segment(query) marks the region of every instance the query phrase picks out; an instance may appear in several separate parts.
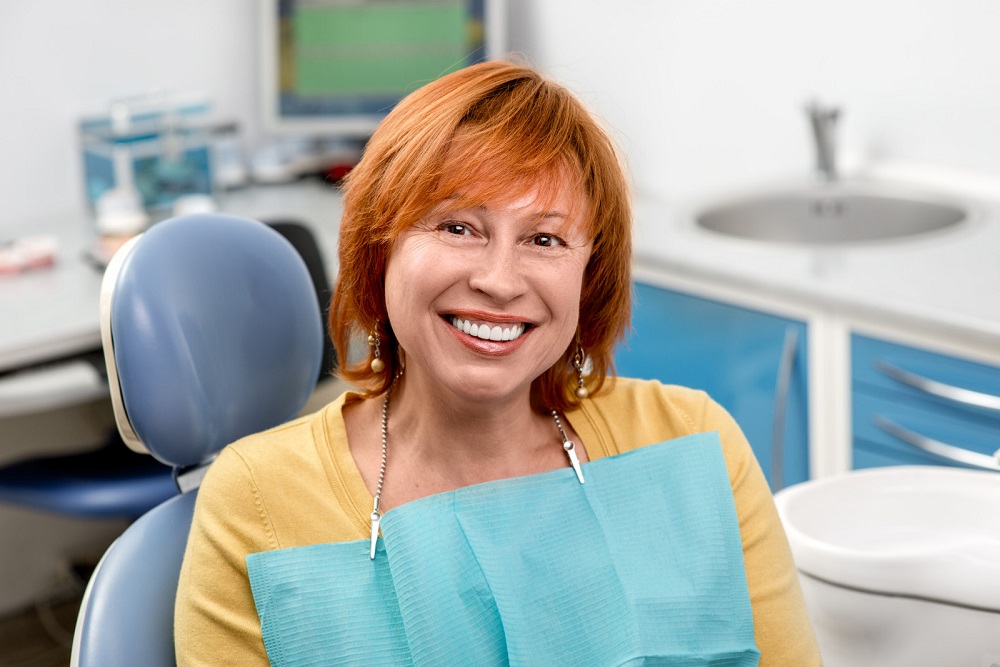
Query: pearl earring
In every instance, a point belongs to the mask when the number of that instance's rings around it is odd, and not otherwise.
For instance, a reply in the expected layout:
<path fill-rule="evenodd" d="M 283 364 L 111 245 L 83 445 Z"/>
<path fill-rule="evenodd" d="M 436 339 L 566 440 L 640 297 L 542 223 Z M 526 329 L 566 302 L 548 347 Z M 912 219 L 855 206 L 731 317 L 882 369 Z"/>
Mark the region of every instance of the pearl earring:
<path fill-rule="evenodd" d="M 580 399 L 586 399 L 589 395 L 589 391 L 584 385 L 584 378 L 589 360 L 586 356 L 582 348 L 578 344 L 578 348 L 573 359 L 573 365 L 577 373 L 578 385 L 575 391 L 576 396 Z"/>
<path fill-rule="evenodd" d="M 385 364 L 381 358 L 380 347 L 381 340 L 378 330 L 378 322 L 376 322 L 376 326 L 368 338 L 368 344 L 373 350 L 374 358 L 371 360 L 370 365 L 371 370 L 375 373 L 381 373 L 385 368 Z"/>

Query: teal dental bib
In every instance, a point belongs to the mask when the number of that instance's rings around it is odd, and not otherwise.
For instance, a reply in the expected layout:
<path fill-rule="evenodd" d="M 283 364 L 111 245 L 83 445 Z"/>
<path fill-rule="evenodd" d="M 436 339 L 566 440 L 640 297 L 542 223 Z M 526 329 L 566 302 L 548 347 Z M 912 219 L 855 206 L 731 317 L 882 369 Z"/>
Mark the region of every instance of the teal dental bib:
<path fill-rule="evenodd" d="M 585 484 L 580 484 L 571 468 L 472 486 L 420 499 L 386 513 L 374 561 L 369 559 L 369 540 L 316 545 L 251 554 L 246 560 L 267 654 L 272 665 L 616 665 L 751 666 L 759 664 L 739 530 L 729 478 L 716 432 L 692 435 L 584 464 Z"/>

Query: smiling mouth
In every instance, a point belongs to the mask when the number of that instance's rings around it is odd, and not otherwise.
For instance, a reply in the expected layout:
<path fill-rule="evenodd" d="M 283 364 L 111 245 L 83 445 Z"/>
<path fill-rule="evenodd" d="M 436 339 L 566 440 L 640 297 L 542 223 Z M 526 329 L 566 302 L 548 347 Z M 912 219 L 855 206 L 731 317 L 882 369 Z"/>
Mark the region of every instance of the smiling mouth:
<path fill-rule="evenodd" d="M 526 331 L 526 323 L 521 323 L 505 326 L 486 323 L 476 323 L 470 320 L 463 319 L 456 316 L 451 316 L 450 321 L 455 328 L 467 334 L 484 340 L 497 341 L 511 341 L 520 337 Z"/>

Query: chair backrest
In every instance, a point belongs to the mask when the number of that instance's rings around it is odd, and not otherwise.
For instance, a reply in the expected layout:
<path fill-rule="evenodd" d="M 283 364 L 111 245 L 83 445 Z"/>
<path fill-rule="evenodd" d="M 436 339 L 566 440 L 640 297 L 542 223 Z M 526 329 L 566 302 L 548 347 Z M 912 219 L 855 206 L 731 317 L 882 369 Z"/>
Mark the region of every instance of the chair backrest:
<path fill-rule="evenodd" d="M 116 419 L 124 441 L 135 450 L 146 451 L 182 473 L 181 479 L 200 479 L 184 471 L 203 470 L 227 443 L 294 418 L 314 389 L 323 350 L 322 325 L 313 282 L 299 254 L 279 233 L 256 221 L 224 215 L 204 214 L 171 219 L 157 224 L 117 253 L 108 269 L 102 290 L 102 334 Z M 173 609 L 176 586 L 196 496 L 195 488 L 169 500 L 141 517 L 109 548 L 89 582 L 77 622 L 72 661 L 74 665 L 175 665 L 173 646 Z"/>
<path fill-rule="evenodd" d="M 304 261 L 314 286 L 323 322 L 323 354 L 319 376 L 320 381 L 331 377 L 337 365 L 337 357 L 327 325 L 328 310 L 333 292 L 327 273 L 325 260 L 317 237 L 308 226 L 297 220 L 269 220 L 263 220 L 270 227 L 279 233 L 292 244 Z"/>

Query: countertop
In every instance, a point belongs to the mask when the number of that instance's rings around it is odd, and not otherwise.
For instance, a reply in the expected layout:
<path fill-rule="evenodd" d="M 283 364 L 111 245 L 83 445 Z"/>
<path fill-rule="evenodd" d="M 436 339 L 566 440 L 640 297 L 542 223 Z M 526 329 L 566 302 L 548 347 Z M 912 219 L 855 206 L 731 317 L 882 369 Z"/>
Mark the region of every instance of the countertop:
<path fill-rule="evenodd" d="M 95 245 L 94 223 L 88 214 L 79 213 L 32 221 L 6 227 L 3 234 L 12 236 L 52 234 L 59 238 L 59 247 L 54 266 L 0 277 L 0 373 L 73 355 L 100 348 L 99 313 L 100 293 L 103 270 L 87 258 L 87 252 Z M 268 221 L 299 220 L 309 223 L 317 235 L 330 276 L 335 275 L 336 238 L 341 209 L 340 194 L 335 188 L 317 181 L 303 181 L 291 184 L 254 187 L 222 194 L 218 196 L 220 212 L 245 216 Z"/>
<path fill-rule="evenodd" d="M 964 195 L 951 197 L 969 208 L 969 218 L 954 228 L 901 240 L 833 246 L 811 246 L 767 243 L 738 239 L 700 228 L 695 222 L 696 215 L 714 202 L 731 199 L 719 197 L 686 202 L 665 201 L 650 197 L 636 198 L 636 262 L 639 267 L 754 292 L 813 308 L 820 308 L 846 316 L 874 317 L 892 325 L 919 328 L 949 336 L 958 336 L 1000 351 L 1000 201 Z"/>

